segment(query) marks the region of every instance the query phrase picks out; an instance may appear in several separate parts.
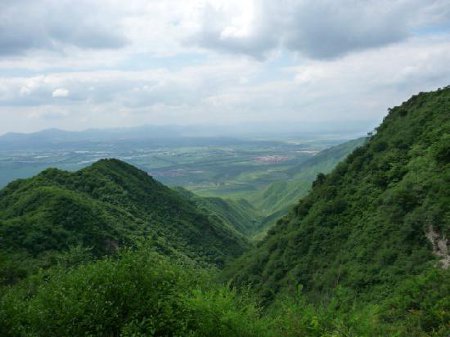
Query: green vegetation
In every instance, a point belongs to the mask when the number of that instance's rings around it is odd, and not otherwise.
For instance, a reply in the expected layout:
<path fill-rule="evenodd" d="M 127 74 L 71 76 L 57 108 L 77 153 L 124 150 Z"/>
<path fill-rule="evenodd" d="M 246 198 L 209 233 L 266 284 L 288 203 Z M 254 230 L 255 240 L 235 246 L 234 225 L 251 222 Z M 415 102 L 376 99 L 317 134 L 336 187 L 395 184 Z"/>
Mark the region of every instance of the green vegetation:
<path fill-rule="evenodd" d="M 310 135 L 308 139 L 291 139 L 284 141 L 254 140 L 242 139 L 166 137 L 159 139 L 146 139 L 130 133 L 123 138 L 117 138 L 117 133 L 107 133 L 100 137 L 94 129 L 91 134 L 66 133 L 58 130 L 50 130 L 46 132 L 28 135 L 12 134 L 0 137 L 0 188 L 15 179 L 30 177 L 50 167 L 56 167 L 63 170 L 74 171 L 88 166 L 102 158 L 108 157 L 121 159 L 147 172 L 157 180 L 171 187 L 180 186 L 204 197 L 226 199 L 231 208 L 241 214 L 239 224 L 240 230 L 252 236 L 273 225 L 276 219 L 286 214 L 291 207 L 303 196 L 307 193 L 317 172 L 328 172 L 363 140 L 356 140 L 333 147 L 339 140 Z M 139 135 L 149 137 L 146 132 Z M 215 199 L 214 203 L 220 203 L 220 199 Z M 244 204 L 245 199 L 251 206 Z"/>
<path fill-rule="evenodd" d="M 132 245 L 138 237 L 152 238 L 155 244 L 166 254 L 181 254 L 222 265 L 228 258 L 241 254 L 248 246 L 246 240 L 228 227 L 202 211 L 197 209 L 194 203 L 156 181 L 145 173 L 126 163 L 116 160 L 102 160 L 89 167 L 73 173 L 52 169 L 46 170 L 34 178 L 16 181 L 10 184 L 0 192 L 0 232 L 1 244 L 0 277 L 3 282 L 10 283 L 37 268 L 54 264 L 62 253 L 80 247 L 97 257 L 116 252 L 120 247 Z"/>
<path fill-rule="evenodd" d="M 185 194 L 195 199 L 198 206 L 207 209 L 209 213 L 215 214 L 230 224 L 240 232 L 254 239 L 258 239 L 265 235 L 266 231 L 280 218 L 288 213 L 293 206 L 304 196 L 308 193 L 315 178 L 318 173 L 328 173 L 342 160 L 356 148 L 365 142 L 367 138 L 359 138 L 321 151 L 315 155 L 283 163 L 277 166 L 255 167 L 248 172 L 238 175 L 227 182 L 219 185 L 205 187 L 199 186 L 187 186 L 203 197 L 197 198 L 194 194 Z"/>
<path fill-rule="evenodd" d="M 167 258 L 157 253 L 145 244 L 136 251 L 123 250 L 116 256 L 70 268 L 57 267 L 41 272 L 2 292 L 0 296 L 0 333 L 1 337 L 98 336 L 134 336 L 269 337 L 334 336 L 339 337 L 402 336 L 406 337 L 445 336 L 450 318 L 450 283 L 444 272 L 435 269 L 419 277 L 409 279 L 402 283 L 392 297 L 376 304 L 364 305 L 354 303 L 345 291 L 341 291 L 328 304 L 312 305 L 299 291 L 279 299 L 269 308 L 263 309 L 248 290 L 237 291 L 215 281 L 213 270 L 205 270 L 192 261 Z"/>
<path fill-rule="evenodd" d="M 279 219 L 283 216 L 289 213 L 290 209 L 304 196 L 308 193 L 314 180 L 319 173 L 328 173 L 341 161 L 347 157 L 352 151 L 363 144 L 367 138 L 360 138 L 323 150 L 313 157 L 301 163 L 278 173 L 286 178 L 282 180 L 278 180 L 271 183 L 262 189 L 248 196 L 249 200 L 259 212 L 262 218 L 258 227 L 259 237 L 263 234 Z"/>
<path fill-rule="evenodd" d="M 213 283 L 208 272 L 200 270 L 191 263 L 174 262 L 146 248 L 142 248 L 137 252 L 125 251 L 116 257 L 82 265 L 71 270 L 57 269 L 36 275 L 6 292 L 0 299 L 0 335 L 4 337 L 23 336 L 170 336 L 209 336 L 213 337 L 244 336 L 264 336 L 263 326 L 258 320 L 259 312 L 253 303 L 222 286 Z"/>
<path fill-rule="evenodd" d="M 347 157 L 353 150 L 363 144 L 366 138 L 360 138 L 323 150 L 316 155 L 300 164 L 293 166 L 283 172 L 288 179 L 279 180 L 272 183 L 262 191 L 251 199 L 257 209 L 259 209 L 265 214 L 271 214 L 292 206 L 298 202 L 300 198 L 306 195 L 310 188 L 313 181 L 319 173 L 328 173 L 341 161 Z"/>
<path fill-rule="evenodd" d="M 229 226 L 241 234 L 249 236 L 255 233 L 260 227 L 261 218 L 258 212 L 247 200 L 243 199 L 233 200 L 235 199 L 224 199 L 216 197 L 200 197 L 189 191 L 180 187 L 175 189 L 185 197 L 194 202 L 198 209 L 202 210 L 217 221 L 222 222 L 225 226 Z"/>

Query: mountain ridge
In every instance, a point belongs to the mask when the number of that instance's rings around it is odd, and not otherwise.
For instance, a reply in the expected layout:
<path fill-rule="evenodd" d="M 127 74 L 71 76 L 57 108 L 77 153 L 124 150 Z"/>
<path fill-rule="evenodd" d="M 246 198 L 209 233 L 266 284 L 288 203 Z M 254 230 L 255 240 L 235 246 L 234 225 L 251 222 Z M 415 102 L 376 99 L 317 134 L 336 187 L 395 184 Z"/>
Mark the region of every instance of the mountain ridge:
<path fill-rule="evenodd" d="M 68 172 L 56 169 L 46 169 L 33 178 L 14 181 L 0 191 L 0 236 L 2 240 L 1 251 L 5 253 L 18 253 L 26 261 L 28 257 L 39 260 L 46 255 L 66 251 L 75 246 L 87 247 L 97 256 L 113 253 L 120 247 L 132 245 L 138 237 L 154 238 L 162 250 L 173 251 L 220 265 L 234 254 L 239 255 L 249 246 L 246 240 L 242 235 L 209 216 L 207 212 L 198 210 L 193 202 L 153 179 L 147 173 L 119 160 L 111 159 L 103 159 L 90 166 L 75 172 Z"/>

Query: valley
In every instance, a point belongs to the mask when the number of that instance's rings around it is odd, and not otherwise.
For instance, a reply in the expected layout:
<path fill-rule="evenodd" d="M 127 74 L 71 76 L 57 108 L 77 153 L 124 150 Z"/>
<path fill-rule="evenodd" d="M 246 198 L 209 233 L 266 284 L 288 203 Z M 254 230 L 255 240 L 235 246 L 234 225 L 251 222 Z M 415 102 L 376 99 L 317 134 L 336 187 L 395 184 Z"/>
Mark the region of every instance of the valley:
<path fill-rule="evenodd" d="M 145 171 L 157 180 L 174 188 L 181 187 L 203 197 L 228 199 L 228 202 L 240 203 L 249 215 L 247 221 L 253 224 L 252 233 L 256 235 L 269 226 L 280 216 L 288 212 L 289 208 L 302 196 L 307 193 L 314 178 L 320 172 L 328 172 L 353 149 L 363 143 L 363 138 L 347 142 L 341 137 L 332 137 L 320 134 L 312 135 L 310 139 L 295 139 L 290 137 L 282 141 L 232 138 L 194 138 L 179 136 L 154 139 L 146 136 L 136 137 L 134 131 L 124 129 L 121 134 L 106 141 L 102 138 L 102 132 L 91 132 L 88 137 L 57 131 L 57 138 L 52 134 L 56 131 L 48 131 L 49 135 L 29 135 L 35 139 L 21 145 L 20 141 L 8 142 L 9 134 L 0 138 L 0 183 L 5 185 L 13 179 L 30 177 L 49 167 L 72 171 L 79 170 L 104 158 L 116 158 L 127 162 Z M 21 135 L 13 135 L 20 140 Z M 293 187 L 284 189 L 288 185 Z"/>

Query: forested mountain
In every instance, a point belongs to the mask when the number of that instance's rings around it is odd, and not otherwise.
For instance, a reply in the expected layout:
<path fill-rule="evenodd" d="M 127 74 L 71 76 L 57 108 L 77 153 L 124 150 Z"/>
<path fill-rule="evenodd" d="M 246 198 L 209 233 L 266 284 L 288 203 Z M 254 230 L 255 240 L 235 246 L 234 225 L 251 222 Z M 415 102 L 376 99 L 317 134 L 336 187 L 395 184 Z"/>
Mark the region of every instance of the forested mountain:
<path fill-rule="evenodd" d="M 280 172 L 285 178 L 271 183 L 263 190 L 259 191 L 249 198 L 254 208 L 258 210 L 262 218 L 258 230 L 263 233 L 280 218 L 288 213 L 293 206 L 299 201 L 301 197 L 305 196 L 311 188 L 311 185 L 318 173 L 329 173 L 338 163 L 344 159 L 355 149 L 363 144 L 367 139 L 363 137 L 346 142 L 321 151 L 313 157 L 295 166 Z"/>
<path fill-rule="evenodd" d="M 241 254 L 247 246 L 246 240 L 228 226 L 204 211 L 200 211 L 190 199 L 156 181 L 145 172 L 123 162 L 111 159 L 99 161 L 91 166 L 73 173 L 49 168 L 33 178 L 12 182 L 0 192 L 0 235 L 1 241 L 0 252 L 6 257 L 0 263 L 3 277 L 13 279 L 21 273 L 37 264 L 51 264 L 55 254 L 67 251 L 76 247 L 87 249 L 93 256 L 100 256 L 117 251 L 120 247 L 132 245 L 139 238 L 153 239 L 156 245 L 167 253 L 170 251 L 222 265 L 227 258 Z"/>
<path fill-rule="evenodd" d="M 226 199 L 215 197 L 201 197 L 183 188 L 179 187 L 174 189 L 185 197 L 195 203 L 198 209 L 203 211 L 211 217 L 229 227 L 235 230 L 239 233 L 245 236 L 250 236 L 260 230 L 262 218 L 259 214 L 258 210 L 253 207 L 246 199 Z"/>
<path fill-rule="evenodd" d="M 347 157 L 354 149 L 363 144 L 366 138 L 359 138 L 323 150 L 313 157 L 300 164 L 286 170 L 285 174 L 289 178 L 272 183 L 257 196 L 254 200 L 255 206 L 263 212 L 271 214 L 293 205 L 298 202 L 300 198 L 307 194 L 314 180 L 318 173 L 328 173 L 341 161 Z"/>
<path fill-rule="evenodd" d="M 269 300 L 276 294 L 301 285 L 306 293 L 318 297 L 332 293 L 337 289 L 344 288 L 361 293 L 384 295 L 397 284 L 414 275 L 420 275 L 433 266 L 449 267 L 448 240 L 450 233 L 450 87 L 434 92 L 417 94 L 400 106 L 393 108 L 366 144 L 357 149 L 328 175 L 319 174 L 313 184 L 312 191 L 298 203 L 289 215 L 281 219 L 258 246 L 240 259 L 230 270 L 238 284 L 249 282 Z"/>

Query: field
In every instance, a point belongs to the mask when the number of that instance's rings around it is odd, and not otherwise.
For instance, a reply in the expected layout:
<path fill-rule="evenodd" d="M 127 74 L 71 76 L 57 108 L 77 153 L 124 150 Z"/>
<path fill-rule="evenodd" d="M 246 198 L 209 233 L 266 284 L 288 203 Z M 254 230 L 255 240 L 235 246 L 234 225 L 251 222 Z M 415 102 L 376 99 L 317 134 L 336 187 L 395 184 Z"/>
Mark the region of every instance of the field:
<path fill-rule="evenodd" d="M 202 195 L 217 196 L 238 196 L 284 177 L 279 172 L 297 165 L 310 158 L 323 149 L 343 141 L 322 139 L 311 141 L 292 141 L 279 142 L 263 140 L 246 140 L 206 138 L 202 139 L 183 139 L 159 141 L 116 141 L 111 143 L 103 142 L 81 142 L 64 144 L 56 148 L 48 146 L 40 148 L 22 149 L 0 148 L 0 188 L 15 179 L 29 177 L 48 167 L 56 167 L 68 170 L 76 170 L 103 158 L 116 158 L 126 161 L 143 169 L 160 181 L 170 186 L 182 186 Z"/>

